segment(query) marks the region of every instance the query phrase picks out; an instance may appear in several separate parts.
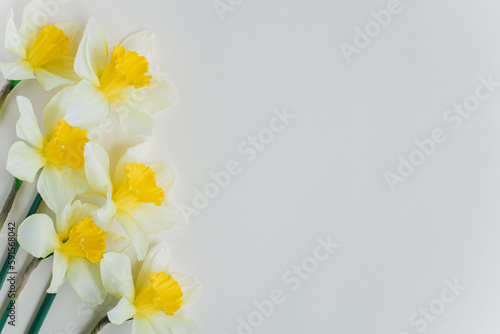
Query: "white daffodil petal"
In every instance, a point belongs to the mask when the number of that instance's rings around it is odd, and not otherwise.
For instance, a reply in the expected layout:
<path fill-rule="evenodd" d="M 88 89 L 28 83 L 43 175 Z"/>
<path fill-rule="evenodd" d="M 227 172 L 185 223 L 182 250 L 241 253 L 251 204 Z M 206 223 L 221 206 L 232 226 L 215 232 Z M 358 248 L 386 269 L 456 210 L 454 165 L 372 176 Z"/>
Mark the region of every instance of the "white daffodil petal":
<path fill-rule="evenodd" d="M 93 190 L 90 186 L 87 180 L 85 171 L 83 168 L 81 169 L 73 172 L 72 174 L 75 180 L 76 186 L 76 191 L 78 195 L 91 196 L 98 196 L 100 195 Z"/>
<path fill-rule="evenodd" d="M 42 150 L 27 146 L 24 142 L 18 141 L 13 144 L 8 153 L 7 165 L 7 169 L 12 175 L 21 180 L 33 183 L 39 170 L 48 162 Z"/>
<path fill-rule="evenodd" d="M 174 185 L 176 177 L 176 173 L 174 169 L 170 166 L 166 164 L 161 163 L 155 164 L 149 165 L 155 174 L 155 179 L 156 183 L 164 192 L 166 199 L 170 191 Z"/>
<path fill-rule="evenodd" d="M 151 140 L 146 140 L 146 141 L 128 149 L 124 155 L 119 159 L 115 172 L 114 177 L 114 182 L 117 186 L 123 184 L 126 180 L 126 176 L 125 169 L 128 164 L 134 162 L 138 162 L 143 161 L 146 156 L 151 150 L 152 142 Z"/>
<path fill-rule="evenodd" d="M 178 94 L 176 89 L 158 76 L 153 76 L 150 86 L 137 89 L 132 91 L 128 90 L 129 95 L 128 102 L 132 108 L 151 115 L 163 110 L 167 108 L 175 102 L 178 98 Z"/>
<path fill-rule="evenodd" d="M 68 56 L 63 57 L 45 64 L 42 68 L 47 71 L 56 76 L 66 79 L 66 83 L 74 83 L 80 79 L 74 71 L 74 57 Z"/>
<path fill-rule="evenodd" d="M 116 220 L 121 224 L 128 236 L 136 252 L 138 260 L 142 261 L 146 255 L 148 249 L 149 243 L 149 236 L 147 232 L 140 228 L 140 227 L 126 212 L 118 211 L 115 216 Z"/>
<path fill-rule="evenodd" d="M 65 206 L 62 210 L 57 216 L 55 226 L 56 230 L 59 235 L 67 235 L 72 227 L 78 222 L 82 220 L 85 216 L 84 215 L 84 208 L 81 202 L 77 200 L 72 203 Z"/>
<path fill-rule="evenodd" d="M 138 291 L 143 289 L 150 284 L 149 278 L 153 273 L 157 273 L 161 272 L 168 273 L 170 266 L 170 253 L 165 243 L 161 243 L 152 247 L 149 251 L 146 257 L 143 262 L 137 277 L 136 282 L 136 286 Z"/>
<path fill-rule="evenodd" d="M 0 69 L 3 75 L 6 79 L 13 80 L 24 80 L 35 79 L 36 77 L 31 66 L 27 61 L 23 59 L 19 59 L 18 61 L 11 63 L 0 62 Z"/>
<path fill-rule="evenodd" d="M 103 285 L 107 291 L 117 298 L 127 297 L 130 301 L 135 299 L 135 289 L 132 276 L 130 259 L 127 255 L 120 253 L 106 253 L 101 261 L 101 274 Z"/>
<path fill-rule="evenodd" d="M 41 172 L 37 186 L 38 191 L 49 208 L 57 214 L 61 212 L 64 208 L 64 207 L 72 202 L 76 195 L 76 185 L 73 177 L 65 173 L 54 165 L 52 164 L 47 164 Z"/>
<path fill-rule="evenodd" d="M 26 42 L 25 46 L 27 50 L 29 49 L 38 36 L 41 29 L 44 25 L 48 23 L 48 16 L 39 14 L 42 12 L 41 1 L 33 0 L 24 7 L 23 14 L 22 22 L 19 31 L 21 38 Z"/>
<path fill-rule="evenodd" d="M 52 275 L 51 285 L 50 285 L 46 293 L 58 293 L 60 288 L 65 281 L 69 263 L 68 261 L 68 257 L 63 253 L 55 249 L 53 258 Z"/>
<path fill-rule="evenodd" d="M 115 131 L 117 127 L 114 121 L 110 116 L 107 120 L 100 124 L 94 126 L 90 126 L 86 127 L 87 131 L 87 135 L 89 140 L 97 143 L 101 143 L 107 135 Z"/>
<path fill-rule="evenodd" d="M 77 221 L 82 221 L 85 217 L 90 217 L 94 222 L 97 226 L 107 233 L 107 229 L 103 228 L 103 223 L 99 220 L 98 213 L 101 207 L 94 204 L 88 203 L 84 203 L 83 205 L 82 203 L 83 213 L 82 218 Z M 107 240 L 106 243 L 108 242 Z"/>
<path fill-rule="evenodd" d="M 96 86 L 99 87 L 100 85 L 99 79 L 107 66 L 108 52 L 108 47 L 106 37 L 104 32 L 93 16 L 89 21 L 87 25 L 81 42 L 76 56 L 74 68 L 76 73 L 83 79 L 87 79 Z"/>
<path fill-rule="evenodd" d="M 31 101 L 25 97 L 21 96 L 18 96 L 17 99 L 18 108 L 20 113 L 20 117 L 16 125 L 16 132 L 19 138 L 24 140 L 28 142 L 35 147 L 41 149 L 44 147 L 45 138 L 42 134 L 37 121 Z"/>
<path fill-rule="evenodd" d="M 5 36 L 5 44 L 7 49 L 22 58 L 26 58 L 26 50 L 24 44 L 21 39 L 14 21 L 14 13 L 12 8 L 11 8 L 8 15 Z"/>
<path fill-rule="evenodd" d="M 157 206 L 152 203 L 144 203 L 133 209 L 129 210 L 129 214 L 132 218 L 135 221 L 147 232 L 151 234 L 160 232 L 172 228 L 173 226 L 186 224 L 186 220 L 182 212 L 172 205 L 168 203 Z"/>
<path fill-rule="evenodd" d="M 115 215 L 117 211 L 116 206 L 114 202 L 111 197 L 111 192 L 109 192 L 107 198 L 106 204 L 100 208 L 97 212 L 97 217 L 98 223 L 100 228 L 106 231 L 110 229 L 114 221 L 114 215 Z"/>
<path fill-rule="evenodd" d="M 129 319 L 131 319 L 137 312 L 135 306 L 124 296 L 115 307 L 107 313 L 110 322 L 116 325 L 120 325 Z"/>
<path fill-rule="evenodd" d="M 152 325 L 157 329 L 158 333 L 163 334 L 189 334 L 193 333 L 198 330 L 198 326 L 194 320 L 190 318 L 181 316 L 168 316 L 162 312 L 158 312 L 158 313 L 148 316 L 148 318 Z"/>
<path fill-rule="evenodd" d="M 131 246 L 131 245 L 130 241 L 126 238 L 119 235 L 118 234 L 111 231 L 107 231 L 106 234 L 106 248 L 105 252 L 107 253 L 112 252 L 120 253 L 125 251 L 127 248 Z"/>
<path fill-rule="evenodd" d="M 136 52 L 140 55 L 148 59 L 149 62 L 152 57 L 153 53 L 153 39 L 154 35 L 152 31 L 146 30 L 139 32 L 131 35 L 125 39 L 120 43 L 125 49 L 131 51 Z"/>
<path fill-rule="evenodd" d="M 99 213 L 102 208 L 102 207 L 89 203 L 83 203 L 82 206 L 84 214 L 84 215 L 79 221 L 83 219 L 88 216 L 92 219 L 97 226 L 107 233 L 108 227 L 106 222 L 101 221 L 100 216 L 99 218 Z M 105 242 L 108 243 L 108 241 Z"/>
<path fill-rule="evenodd" d="M 59 121 L 65 117 L 67 109 L 69 108 L 74 91 L 75 91 L 76 85 L 72 85 L 63 89 L 59 92 L 53 97 L 51 99 L 43 111 L 43 116 L 45 128 L 45 133 L 47 138 L 51 138 L 54 133 L 54 130 L 58 124 Z"/>
<path fill-rule="evenodd" d="M 63 30 L 64 34 L 70 39 L 69 48 L 71 50 L 75 44 L 77 40 L 77 38 L 80 28 L 78 23 L 73 21 L 69 21 L 65 22 L 61 22 L 53 24 L 58 28 Z"/>
<path fill-rule="evenodd" d="M 180 284 L 183 293 L 183 297 L 182 308 L 187 306 L 196 299 L 199 294 L 201 290 L 201 285 L 195 277 L 187 275 L 176 273 L 171 273 L 172 278 Z"/>
<path fill-rule="evenodd" d="M 151 325 L 154 329 L 157 334 L 173 334 L 172 330 L 168 327 L 167 326 L 166 319 L 164 318 L 170 317 L 164 312 L 159 312 L 147 316 L 149 321 Z"/>
<path fill-rule="evenodd" d="M 148 319 L 148 317 L 141 314 L 136 314 L 133 320 L 132 333 L 133 334 L 157 334 L 155 330 L 153 328 Z"/>
<path fill-rule="evenodd" d="M 125 102 L 113 103 L 113 106 L 116 112 L 119 119 L 120 125 L 124 133 L 130 136 L 151 136 L 154 123 L 153 119 L 147 114 L 143 112 L 133 109 L 128 103 Z"/>
<path fill-rule="evenodd" d="M 94 204 L 88 203 L 83 203 L 82 205 L 83 211 L 85 215 L 91 217 L 94 221 L 97 214 L 97 212 L 100 208 L 99 206 Z M 82 219 L 85 218 L 84 216 Z"/>
<path fill-rule="evenodd" d="M 85 172 L 90 186 L 98 193 L 102 196 L 106 196 L 112 187 L 110 176 L 110 162 L 108 153 L 99 145 L 95 143 L 90 142 L 86 144 L 84 151 L 85 163 Z"/>
<path fill-rule="evenodd" d="M 79 257 L 71 257 L 69 260 L 69 265 L 67 275 L 69 281 L 77 293 L 84 302 L 90 305 L 94 305 L 101 304 L 104 300 L 106 296 L 106 291 L 102 285 L 99 266 L 93 264 L 85 258 Z"/>
<path fill-rule="evenodd" d="M 54 74 L 45 69 L 39 68 L 38 68 L 34 70 L 34 72 L 36 77 L 45 91 L 49 91 L 59 86 L 68 84 L 72 84 L 74 81 L 66 79 L 60 76 Z"/>
<path fill-rule="evenodd" d="M 89 127 L 98 125 L 104 122 L 108 119 L 110 112 L 110 104 L 106 96 L 95 86 L 89 80 L 83 80 L 76 86 L 70 106 L 67 111 L 65 119 L 70 125 L 74 126 Z"/>
<path fill-rule="evenodd" d="M 20 225 L 18 233 L 18 242 L 25 251 L 38 258 L 44 258 L 54 251 L 56 249 L 60 248 L 61 243 L 60 239 L 55 230 L 53 221 L 50 217 L 44 214 L 35 214 L 23 220 L 25 221 Z"/>

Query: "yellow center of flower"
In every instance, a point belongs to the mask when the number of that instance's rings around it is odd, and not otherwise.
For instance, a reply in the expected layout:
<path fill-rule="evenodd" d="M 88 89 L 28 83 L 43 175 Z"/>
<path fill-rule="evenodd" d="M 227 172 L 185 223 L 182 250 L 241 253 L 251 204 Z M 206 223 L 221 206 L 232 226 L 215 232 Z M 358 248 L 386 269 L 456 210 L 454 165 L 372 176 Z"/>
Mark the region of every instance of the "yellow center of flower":
<path fill-rule="evenodd" d="M 134 303 L 138 313 L 143 314 L 153 314 L 162 311 L 171 316 L 175 314 L 180 308 L 182 306 L 183 298 L 183 293 L 178 282 L 173 279 L 171 275 L 167 275 L 161 271 L 160 273 L 156 273 L 150 276 L 149 281 L 152 282 L 136 296 Z"/>
<path fill-rule="evenodd" d="M 69 52 L 70 41 L 69 37 L 64 34 L 63 30 L 53 25 L 45 25 L 42 29 L 37 38 L 27 53 L 27 59 L 33 68 L 39 68 L 50 62 L 61 58 Z"/>
<path fill-rule="evenodd" d="M 152 76 L 146 75 L 149 70 L 149 64 L 146 58 L 138 55 L 138 53 L 126 50 L 122 45 L 116 46 L 111 54 L 111 59 L 100 79 L 101 89 L 106 96 L 111 97 L 115 96 L 122 91 L 131 86 L 137 89 L 144 87 L 149 87 Z"/>
<path fill-rule="evenodd" d="M 84 148 L 87 142 L 89 141 L 87 137 L 87 132 L 85 129 L 75 128 L 71 126 L 64 120 L 60 120 L 57 126 L 54 130 L 54 134 L 50 140 L 44 145 L 44 152 L 48 161 L 55 163 L 65 164 L 74 169 L 75 170 L 81 169 L 84 165 Z"/>
<path fill-rule="evenodd" d="M 135 163 L 129 163 L 125 168 L 127 180 L 122 186 L 117 189 L 112 198 L 119 209 L 127 210 L 135 207 L 140 204 L 147 203 L 153 203 L 158 206 L 160 206 L 164 199 L 164 192 L 156 183 L 156 176 L 153 170 L 148 166 L 134 162 Z"/>
<path fill-rule="evenodd" d="M 106 236 L 104 231 L 96 225 L 90 217 L 86 217 L 72 227 L 62 246 L 61 251 L 67 255 L 86 258 L 93 263 L 100 261 L 103 257 L 104 252 L 106 248 Z"/>

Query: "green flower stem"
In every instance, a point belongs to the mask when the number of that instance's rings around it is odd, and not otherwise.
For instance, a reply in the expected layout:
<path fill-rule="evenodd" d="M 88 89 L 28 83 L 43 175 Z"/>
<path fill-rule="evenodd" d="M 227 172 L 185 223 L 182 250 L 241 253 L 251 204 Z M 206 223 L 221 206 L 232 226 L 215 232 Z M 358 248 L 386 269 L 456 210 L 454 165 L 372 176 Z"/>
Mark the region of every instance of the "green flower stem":
<path fill-rule="evenodd" d="M 109 324 L 110 324 L 110 321 L 107 315 L 105 315 L 97 324 L 92 331 L 91 334 L 96 334 L 100 332 L 103 328 Z"/>
<path fill-rule="evenodd" d="M 46 293 L 45 297 L 39 309 L 38 310 L 36 315 L 27 333 L 30 334 L 38 334 L 43 324 L 57 294 L 52 294 Z"/>
<path fill-rule="evenodd" d="M 10 91 L 11 91 L 22 81 L 20 80 L 9 80 L 10 84 L 11 82 Z"/>
<path fill-rule="evenodd" d="M 0 230 L 1 230 L 10 212 L 15 199 L 18 192 L 22 183 L 22 181 L 17 179 L 15 179 L 12 185 L 11 190 L 4 204 L 1 212 L 0 213 Z"/>
<path fill-rule="evenodd" d="M 9 295 L 10 299 L 5 307 L 4 312 L 0 321 L 0 333 L 2 332 L 9 318 L 10 314 L 11 308 L 15 307 L 15 304 L 20 294 L 24 288 L 34 270 L 38 267 L 38 265 L 43 258 L 33 258 L 26 268 L 22 277 L 13 293 L 9 291 L 8 297 Z"/>
<path fill-rule="evenodd" d="M 0 109 L 2 108 L 9 94 L 21 81 L 19 80 L 7 80 L 3 87 L 0 90 Z"/>
<path fill-rule="evenodd" d="M 16 255 L 19 248 L 19 244 L 16 239 L 13 246 L 9 246 L 8 254 L 0 271 L 0 289 L 1 289 L 11 268 L 11 266 L 14 260 Z M 40 194 L 37 194 L 28 212 L 26 218 L 34 214 L 35 214 L 42 201 Z"/>

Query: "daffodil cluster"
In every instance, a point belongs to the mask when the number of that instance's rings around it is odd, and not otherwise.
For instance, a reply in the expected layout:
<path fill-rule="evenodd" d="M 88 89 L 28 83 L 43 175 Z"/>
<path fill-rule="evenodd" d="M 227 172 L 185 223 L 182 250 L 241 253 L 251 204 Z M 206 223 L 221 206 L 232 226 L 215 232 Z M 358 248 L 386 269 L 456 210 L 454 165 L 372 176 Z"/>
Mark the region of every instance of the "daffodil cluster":
<path fill-rule="evenodd" d="M 25 8 L 21 28 L 17 29 L 11 12 L 7 21 L 6 47 L 21 58 L 14 63 L 0 63 L 0 69 L 6 78 L 12 80 L 37 79 L 46 91 L 62 85 L 68 85 L 58 92 L 43 110 L 36 110 L 28 98 L 17 96 L 17 103 L 20 115 L 15 129 L 20 140 L 12 145 L 8 155 L 7 170 L 18 179 L 36 184 L 37 190 L 53 214 L 36 214 L 27 218 L 19 227 L 18 240 L 21 247 L 36 258 L 53 257 L 52 282 L 47 292 L 56 294 L 67 279 L 84 302 L 91 304 L 102 304 L 108 292 L 117 298 L 117 305 L 108 314 L 109 321 L 118 325 L 133 318 L 133 333 L 191 333 L 197 328 L 194 321 L 177 313 L 194 300 L 201 286 L 193 277 L 171 272 L 169 251 L 163 243 L 150 247 L 150 235 L 185 223 L 184 214 L 167 199 L 175 181 L 175 171 L 164 163 L 146 160 L 152 142 L 149 138 L 154 124 L 151 115 L 170 106 L 177 98 L 176 90 L 162 79 L 150 73 L 150 61 L 152 56 L 153 34 L 147 30 L 130 36 L 117 45 L 110 48 L 103 30 L 94 18 L 90 19 L 77 46 L 78 26 L 74 23 L 43 24 L 33 29 L 33 16 L 39 8 L 36 0 Z M 88 131 L 110 119 L 113 109 L 125 135 L 146 137 L 141 144 L 130 148 L 118 159 L 112 173 L 110 157 L 103 147 L 88 137 Z M 137 261 L 140 268 L 136 277 L 132 275 L 132 263 Z M 37 111 L 43 114 L 43 127 L 39 127 Z M 127 251 L 131 244 L 133 251 Z"/>

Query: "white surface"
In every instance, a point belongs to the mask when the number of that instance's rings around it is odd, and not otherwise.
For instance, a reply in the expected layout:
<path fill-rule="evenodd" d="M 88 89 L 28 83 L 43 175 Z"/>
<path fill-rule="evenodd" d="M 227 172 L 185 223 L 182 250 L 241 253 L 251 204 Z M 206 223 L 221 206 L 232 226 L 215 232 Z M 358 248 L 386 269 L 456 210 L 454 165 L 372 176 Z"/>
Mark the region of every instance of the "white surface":
<path fill-rule="evenodd" d="M 411 326 L 409 316 L 439 299 L 446 280 L 457 280 L 468 288 L 435 319 L 428 322 L 427 334 L 498 333 L 500 318 L 500 89 L 455 130 L 442 119 L 446 110 L 475 92 L 479 76 L 500 78 L 500 3 L 489 0 L 467 0 L 416 1 L 402 0 L 404 10 L 348 65 L 339 47 L 341 41 L 352 43 L 355 28 L 371 21 L 370 11 L 386 8 L 389 1 L 348 1 L 244 0 L 220 21 L 211 0 L 195 1 L 76 0 L 63 6 L 55 19 L 76 19 L 83 24 L 93 14 L 104 27 L 112 45 L 139 29 L 150 28 L 157 33 L 157 53 L 152 68 L 165 73 L 182 95 L 176 106 L 156 117 L 156 155 L 173 165 L 180 175 L 172 196 L 177 202 L 192 205 L 195 189 L 201 189 L 211 180 L 208 172 L 222 170 L 231 159 L 239 162 L 243 171 L 186 226 L 160 235 L 170 242 L 175 270 L 198 276 L 204 287 L 201 295 L 188 312 L 200 322 L 200 334 L 237 334 L 237 318 L 251 315 L 254 300 L 261 301 L 279 288 L 287 299 L 255 332 L 260 334 L 283 333 L 401 334 L 404 329 L 413 334 L 424 325 Z M 64 286 L 47 319 L 41 333 L 85 333 L 112 305 L 112 300 L 96 310 L 82 305 L 69 285 Z M 397 170 L 399 154 L 407 157 L 416 147 L 413 141 L 429 137 L 435 128 L 442 128 L 448 138 L 395 192 L 390 192 L 383 173 Z M 298 116 L 249 164 L 238 151 L 239 144 L 268 125 L 275 108 L 284 109 Z M 330 236 L 342 246 L 293 292 L 282 278 L 289 268 L 313 254 L 319 238 Z M 22 333 L 50 277 L 50 263 L 44 263 L 24 292 L 17 309 L 18 326 L 5 332 Z M 15 139 L 14 126 L 18 114 L 11 98 L 1 125 L 0 165 L 4 166 L 8 148 Z M 49 97 L 36 83 L 25 83 L 14 91 L 30 97 L 42 108 Z M 26 186 L 10 219 L 19 222 L 34 190 Z M 0 4 L 0 17 L 5 17 L 12 4 L 18 16 L 26 1 L 6 0 Z M 130 324 L 121 327 L 107 326 L 103 334 L 130 332 Z M 0 171 L 2 201 L 7 196 L 5 180 L 10 180 L 3 167 Z M 0 47 L 0 60 L 15 57 Z M 126 148 L 109 145 L 118 154 Z"/>

